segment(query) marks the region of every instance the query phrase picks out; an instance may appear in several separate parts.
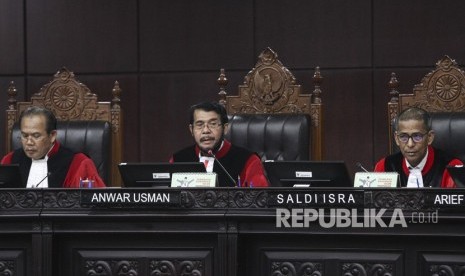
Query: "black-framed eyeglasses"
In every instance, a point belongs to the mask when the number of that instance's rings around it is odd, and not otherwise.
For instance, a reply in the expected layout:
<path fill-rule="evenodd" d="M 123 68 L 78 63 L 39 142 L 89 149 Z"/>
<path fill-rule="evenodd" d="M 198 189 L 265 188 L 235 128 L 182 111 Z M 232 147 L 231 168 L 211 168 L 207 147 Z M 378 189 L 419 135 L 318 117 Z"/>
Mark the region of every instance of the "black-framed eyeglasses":
<path fill-rule="evenodd" d="M 404 143 L 408 143 L 409 139 L 411 138 L 413 142 L 417 143 L 421 142 L 428 133 L 414 133 L 410 135 L 406 133 L 399 133 L 401 134 L 397 134 L 397 136 L 400 142 Z"/>
<path fill-rule="evenodd" d="M 203 130 L 207 125 L 207 128 L 211 130 L 215 130 L 219 128 L 219 127 L 223 125 L 220 121 L 212 121 L 206 122 L 206 123 L 202 121 L 198 121 L 192 126 L 197 130 Z"/>

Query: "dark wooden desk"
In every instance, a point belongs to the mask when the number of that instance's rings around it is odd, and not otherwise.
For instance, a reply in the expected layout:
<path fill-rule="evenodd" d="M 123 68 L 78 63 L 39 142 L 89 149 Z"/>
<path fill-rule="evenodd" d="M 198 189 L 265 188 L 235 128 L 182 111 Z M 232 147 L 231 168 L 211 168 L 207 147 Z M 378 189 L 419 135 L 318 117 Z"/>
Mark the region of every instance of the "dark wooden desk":
<path fill-rule="evenodd" d="M 0 190 L 0 275 L 129 275 L 133 276 L 152 275 L 214 276 L 257 275 L 289 276 L 294 275 L 406 275 L 465 275 L 465 190 L 409 189 L 278 189 L 249 189 L 225 188 L 221 189 L 161 189 L 157 190 L 131 189 L 98 189 L 78 190 L 42 189 Z M 294 211 L 294 219 L 284 217 Z M 304 213 L 310 221 L 306 226 Z"/>

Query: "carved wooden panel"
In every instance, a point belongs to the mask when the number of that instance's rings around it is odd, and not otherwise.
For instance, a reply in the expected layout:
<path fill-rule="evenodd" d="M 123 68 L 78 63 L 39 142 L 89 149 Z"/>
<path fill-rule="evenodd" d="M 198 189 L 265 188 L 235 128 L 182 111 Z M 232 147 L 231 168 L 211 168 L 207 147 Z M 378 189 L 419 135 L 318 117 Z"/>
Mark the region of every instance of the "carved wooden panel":
<path fill-rule="evenodd" d="M 89 259 L 84 261 L 82 270 L 80 269 L 82 275 L 121 276 L 157 275 L 170 276 L 175 276 L 179 275 L 188 276 L 195 276 L 212 275 L 205 273 L 205 263 L 200 260 L 161 259 L 157 260 L 150 260 L 148 266 L 149 267 L 143 265 L 147 263 L 136 259 L 129 259 L 121 260 L 117 259 L 105 260 L 93 260 Z M 148 273 L 143 273 L 148 270 Z"/>
<path fill-rule="evenodd" d="M 451 276 L 458 276 L 465 275 L 465 252 L 437 252 L 433 253 L 424 253 L 420 254 L 420 261 L 422 272 L 421 270 L 421 275 L 429 275 L 434 276 L 438 275 Z"/>
<path fill-rule="evenodd" d="M 220 76 L 217 81 L 220 87 L 219 93 L 220 98 L 219 102 L 224 105 L 228 113 L 232 115 L 237 114 L 273 114 L 280 113 L 293 114 L 291 113 L 307 114 L 310 116 L 312 125 L 311 133 L 311 158 L 315 160 L 323 160 L 323 146 L 324 142 L 323 133 L 323 106 L 321 98 L 321 91 L 320 87 L 323 80 L 319 67 L 316 67 L 313 79 L 314 89 L 311 93 L 303 94 L 301 86 L 296 83 L 296 79 L 292 73 L 281 63 L 276 52 L 267 47 L 259 56 L 255 66 L 244 78 L 244 82 L 238 88 L 238 95 L 227 95 L 225 88 L 228 82 L 224 69 L 220 69 Z"/>
<path fill-rule="evenodd" d="M 0 275 L 5 276 L 15 276 L 26 275 L 25 271 L 26 265 L 24 256 L 25 252 L 22 250 L 8 250 L 2 249 L 0 252 Z"/>
<path fill-rule="evenodd" d="M 267 266 L 261 275 L 277 275 L 281 276 L 294 275 L 298 276 L 311 275 L 343 275 L 347 276 L 370 275 L 381 275 L 390 276 L 399 275 L 403 268 L 402 257 L 402 253 L 392 252 L 384 252 L 381 250 L 375 252 L 371 251 L 362 251 L 347 249 L 335 249 L 334 251 L 322 250 L 284 250 L 274 249 L 274 251 L 265 250 L 264 255 Z"/>
<path fill-rule="evenodd" d="M 311 262 L 281 262 L 272 262 L 271 264 L 270 275 L 282 276 L 293 275 L 325 275 L 324 270 L 324 264 L 320 262 L 315 263 Z"/>
<path fill-rule="evenodd" d="M 239 86 L 239 97 L 230 96 L 227 103 L 227 109 L 230 114 L 243 113 L 305 113 L 310 114 L 309 108 L 310 104 L 310 94 L 305 95 L 301 95 L 301 86 L 296 84 L 296 80 L 292 73 L 278 60 L 277 55 L 272 49 L 267 48 L 259 55 L 259 59 L 255 67 L 245 76 L 243 84 Z"/>
<path fill-rule="evenodd" d="M 413 94 L 400 95 L 399 100 L 401 110 L 413 106 L 422 108 L 430 112 L 448 112 L 465 111 L 465 74 L 463 70 L 459 68 L 456 62 L 447 55 L 436 63 L 436 69 L 426 75 L 419 84 L 415 85 L 413 90 Z"/>
<path fill-rule="evenodd" d="M 179 250 L 148 249 L 142 250 L 129 248 L 114 250 L 110 249 L 106 250 L 99 249 L 91 250 L 85 250 L 79 249 L 75 251 L 76 256 L 75 260 L 80 260 L 73 265 L 76 275 L 124 276 L 132 276 L 154 275 L 173 276 L 181 275 L 190 276 L 205 276 L 212 275 L 213 267 L 212 256 L 212 252 L 203 250 L 194 250 L 186 248 L 179 248 Z"/>

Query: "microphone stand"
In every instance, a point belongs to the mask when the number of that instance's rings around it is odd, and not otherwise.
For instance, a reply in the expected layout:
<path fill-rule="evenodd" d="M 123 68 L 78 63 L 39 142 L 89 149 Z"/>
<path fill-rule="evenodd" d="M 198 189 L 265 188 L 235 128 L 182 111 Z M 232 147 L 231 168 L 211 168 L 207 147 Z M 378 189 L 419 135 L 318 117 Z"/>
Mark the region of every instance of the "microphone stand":
<path fill-rule="evenodd" d="M 34 188 L 38 188 L 39 185 L 47 178 L 51 175 L 51 172 L 48 172 L 46 176 L 40 180 L 37 184 L 32 187 Z"/>
<path fill-rule="evenodd" d="M 226 174 L 230 180 L 233 184 L 235 186 L 237 186 L 237 182 L 234 179 L 225 168 L 217 158 L 215 154 L 214 154 L 212 150 L 209 150 L 208 153 L 211 157 L 212 156 L 221 168 Z"/>
<path fill-rule="evenodd" d="M 356 166 L 360 168 L 364 171 L 368 173 L 369 171 L 363 167 L 361 163 L 359 161 L 358 163 L 357 161 Z"/>

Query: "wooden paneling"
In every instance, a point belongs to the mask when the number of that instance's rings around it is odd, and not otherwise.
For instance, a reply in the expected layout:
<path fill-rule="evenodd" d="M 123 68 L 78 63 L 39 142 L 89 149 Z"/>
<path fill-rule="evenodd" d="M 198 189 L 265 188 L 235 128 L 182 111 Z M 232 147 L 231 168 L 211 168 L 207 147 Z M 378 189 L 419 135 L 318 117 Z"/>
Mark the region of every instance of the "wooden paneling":
<path fill-rule="evenodd" d="M 404 67 L 429 66 L 446 54 L 457 59 L 463 64 L 465 61 L 465 53 L 463 49 L 465 39 L 463 10 L 465 10 L 465 2 L 460 0 L 443 2 L 432 0 L 415 0 L 406 2 L 401 0 L 382 0 L 373 2 L 373 28 L 374 66 L 397 66 Z"/>
<path fill-rule="evenodd" d="M 338 189 L 248 189 L 226 188 L 213 189 L 189 188 L 173 189 L 122 189 L 115 191 L 92 189 L 68 189 L 0 190 L 0 273 L 7 275 L 49 276 L 54 275 L 200 275 L 204 276 L 309 275 L 345 276 L 370 275 L 414 276 L 435 275 L 462 275 L 465 267 L 464 234 L 465 217 L 463 204 L 434 203 L 434 198 L 455 195 L 463 195 L 465 190 L 423 189 L 355 189 L 350 191 Z M 311 202 L 278 203 L 275 195 L 313 195 L 317 193 L 327 196 L 349 192 L 355 199 L 352 211 L 344 206 L 325 201 Z M 297 210 L 295 217 L 285 219 L 292 224 L 302 224 L 302 226 L 277 227 L 277 208 L 306 208 Z M 132 201 L 134 194 L 170 194 L 169 206 L 151 200 L 145 203 Z M 112 193 L 128 194 L 125 200 L 109 199 L 105 202 L 91 199 Z M 436 213 L 436 220 L 428 221 L 428 214 Z M 338 210 L 346 210 L 339 216 L 330 213 Z M 303 210 L 313 211 L 306 218 Z M 388 226 L 393 219 L 397 221 L 393 226 Z M 420 223 L 421 213 L 425 219 Z"/>
<path fill-rule="evenodd" d="M 137 0 L 67 1 L 30 0 L 26 2 L 26 8 L 27 24 L 26 28 L 27 38 L 27 65 L 29 73 L 40 74 L 48 74 L 63 66 L 71 67 L 76 72 L 98 72 L 103 73 L 137 71 Z"/>
<path fill-rule="evenodd" d="M 109 275 L 160 275 L 156 273 L 169 273 L 166 275 L 183 275 L 187 272 L 194 276 L 196 271 L 201 275 L 215 275 L 213 261 L 217 250 L 215 238 L 201 235 L 195 235 L 195 240 L 189 235 L 168 235 L 164 234 L 156 235 L 151 234 L 125 235 L 119 235 L 118 239 L 114 241 L 114 235 L 100 235 L 96 234 L 91 237 L 84 235 L 78 238 L 74 235 L 56 235 L 56 244 L 59 244 L 58 250 L 63 254 L 56 254 L 59 265 L 55 266 L 56 275 L 87 275 L 91 272 L 102 270 Z"/>
<path fill-rule="evenodd" d="M 290 249 L 288 244 L 288 248 L 275 248 L 261 252 L 266 264 L 262 266 L 259 275 L 265 275 L 270 272 L 278 275 L 284 271 L 305 271 L 309 274 L 322 275 L 372 275 L 375 273 L 385 273 L 385 275 L 401 275 L 404 268 L 402 250 L 391 250 L 387 249 L 373 250 L 364 249 L 362 250 L 353 248 L 343 250 L 336 248 L 317 249 L 307 250 L 313 246 L 305 246 L 306 249 L 299 248 L 299 246 L 294 246 L 295 249 Z"/>
<path fill-rule="evenodd" d="M 285 4 L 278 0 L 256 0 L 255 29 L 256 50 L 260 51 L 268 46 L 274 49 L 280 56 L 281 61 L 291 68 L 311 68 L 317 65 L 323 67 L 369 67 L 371 63 L 371 0 L 351 1 L 292 1 Z"/>
<path fill-rule="evenodd" d="M 179 1 L 162 1 L 140 0 L 140 31 L 141 71 L 181 71 L 218 70 L 220 66 L 237 69 L 242 68 L 255 58 L 253 53 L 254 33 L 254 10 L 253 1 L 242 0 L 238 1 L 220 1 L 216 0 L 196 1 L 183 0 Z"/>
<path fill-rule="evenodd" d="M 323 92 L 322 97 L 324 105 L 325 127 L 324 126 L 326 151 L 325 158 L 329 160 L 344 160 L 350 172 L 356 171 L 355 163 L 360 162 L 368 167 L 371 162 L 370 157 L 373 144 L 372 132 L 374 112 L 371 85 L 371 73 L 367 70 L 351 70 L 350 72 L 345 70 L 323 70 L 322 73 L 325 78 L 322 87 Z"/>
<path fill-rule="evenodd" d="M 24 27 L 23 22 L 24 18 L 23 7 L 23 1 L 9 0 L 2 0 L 0 3 L 0 74 L 24 74 Z"/>

